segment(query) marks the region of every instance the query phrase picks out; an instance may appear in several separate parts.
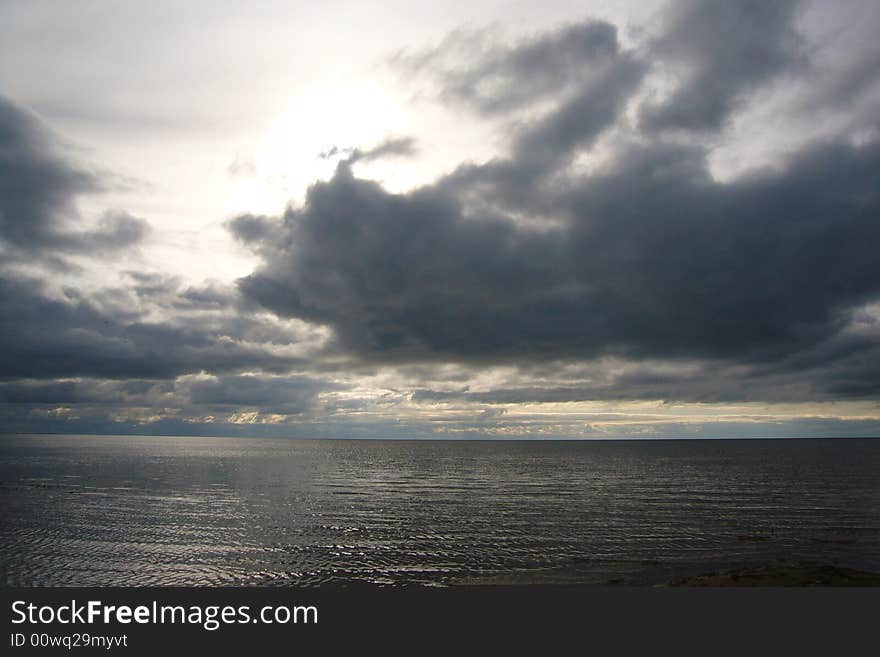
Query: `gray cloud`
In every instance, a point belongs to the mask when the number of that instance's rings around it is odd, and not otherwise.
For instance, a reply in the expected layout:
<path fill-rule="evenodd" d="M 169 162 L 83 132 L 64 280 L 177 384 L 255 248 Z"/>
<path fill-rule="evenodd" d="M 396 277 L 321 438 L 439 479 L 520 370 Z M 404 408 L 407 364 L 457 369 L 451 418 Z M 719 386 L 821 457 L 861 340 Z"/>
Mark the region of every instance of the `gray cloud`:
<path fill-rule="evenodd" d="M 710 179 L 701 150 L 660 144 L 632 150 L 612 167 L 577 183 L 557 199 L 570 219 L 564 231 L 534 232 L 497 217 L 465 218 L 460 201 L 442 185 L 396 196 L 340 167 L 334 179 L 311 187 L 305 205 L 264 226 L 270 233 L 260 245 L 265 264 L 240 282 L 242 293 L 278 313 L 334 326 L 342 346 L 364 355 L 418 358 L 524 358 L 555 355 L 590 356 L 611 352 L 643 357 L 778 357 L 830 337 L 846 323 L 845 311 L 880 295 L 880 273 L 873 265 L 877 240 L 879 146 L 820 145 L 794 158 L 784 171 L 722 185 Z"/>
<path fill-rule="evenodd" d="M 620 53 L 616 27 L 603 21 L 587 21 L 553 31 L 538 38 L 510 46 L 487 43 L 488 37 L 485 33 L 455 33 L 438 48 L 416 53 L 399 52 L 391 61 L 410 73 L 427 71 L 441 82 L 441 97 L 473 108 L 484 114 L 500 114 L 531 105 L 544 98 L 579 85 L 590 78 L 593 68 L 605 65 Z M 457 57 L 452 61 L 447 61 L 451 51 Z"/>
<path fill-rule="evenodd" d="M 49 381 L 34 380 L 0 381 L 0 418 L 5 430 L 21 431 L 74 430 L 99 433 L 113 432 L 140 433 L 144 431 L 182 435 L 193 433 L 227 434 L 239 421 L 243 428 L 232 433 L 258 435 L 274 425 L 288 429 L 309 418 L 319 406 L 318 397 L 322 391 L 340 389 L 338 385 L 302 375 L 231 375 L 212 377 L 200 375 L 179 377 L 175 380 L 113 380 L 89 378 Z M 276 429 L 274 435 L 284 432 Z"/>
<path fill-rule="evenodd" d="M 480 350 L 484 342 L 493 340 L 496 321 L 485 312 L 494 293 L 509 286 L 539 287 L 553 243 L 546 239 L 523 240 L 509 223 L 498 219 L 468 222 L 462 219 L 460 206 L 453 197 L 431 188 L 408 195 L 390 195 L 375 183 L 359 180 L 343 164 L 332 181 L 311 187 L 304 210 L 290 210 L 276 225 L 271 237 L 261 245 L 267 266 L 239 283 L 243 293 L 278 313 L 333 325 L 345 346 L 363 353 L 424 349 L 454 352 Z"/>
<path fill-rule="evenodd" d="M 62 233 L 56 236 L 56 241 L 46 245 L 61 251 L 73 253 L 88 253 L 94 255 L 111 256 L 120 250 L 142 242 L 149 232 L 149 225 L 145 220 L 133 216 L 123 211 L 107 212 L 102 216 L 96 229 Z"/>
<path fill-rule="evenodd" d="M 357 162 L 367 162 L 390 157 L 408 157 L 414 155 L 418 152 L 417 141 L 414 137 L 391 137 L 368 149 L 350 148 L 342 148 L 335 146 L 319 154 L 320 158 L 325 160 L 339 158 L 341 162 L 351 165 Z"/>
<path fill-rule="evenodd" d="M 285 414 L 300 414 L 312 406 L 319 392 L 334 387 L 316 379 L 302 376 L 287 377 L 231 376 L 209 379 L 194 380 L 187 384 L 190 403 L 196 405 L 203 405 L 214 408 L 231 407 L 236 409 L 252 407 L 265 412 Z"/>
<path fill-rule="evenodd" d="M 515 137 L 513 142 L 514 158 L 521 160 L 538 160 L 548 162 L 565 163 L 573 152 L 591 145 L 601 133 L 618 119 L 626 102 L 635 90 L 642 77 L 645 67 L 638 61 L 628 58 L 620 58 L 612 65 L 608 65 L 576 94 L 563 102 L 548 115 L 528 124 Z"/>
<path fill-rule="evenodd" d="M 880 395 L 880 310 L 880 275 L 875 254 L 880 238 L 880 142 L 843 134 L 793 150 L 776 169 L 755 170 L 725 183 L 713 177 L 709 163 L 715 140 L 761 88 L 789 74 L 817 80 L 807 104 L 840 111 L 875 88 L 870 48 L 820 73 L 806 65 L 807 46 L 796 30 L 799 4 L 688 2 L 674 8 L 660 34 L 640 47 L 625 50 L 611 24 L 587 20 L 506 47 L 482 34 L 452 37 L 440 49 L 396 58 L 398 65 L 433 76 L 443 99 L 496 122 L 508 137 L 503 154 L 488 162 L 467 162 L 430 184 L 398 194 L 355 174 L 357 162 L 416 154 L 415 140 L 395 137 L 368 149 L 332 149 L 321 156 L 340 159 L 334 176 L 309 188 L 304 204 L 276 216 L 244 214 L 226 222 L 232 235 L 260 258 L 256 269 L 234 287 L 210 281 L 197 285 L 157 273 L 131 271 L 115 286 L 90 292 L 27 278 L 7 274 L 0 283 L 0 401 L 5 427 L 60 426 L 58 407 L 74 406 L 80 429 L 139 430 L 136 409 L 157 411 L 150 431 L 223 433 L 217 422 L 241 410 L 307 418 L 324 413 L 309 435 L 432 435 L 425 424 L 370 419 L 372 393 L 389 396 L 376 406 L 454 404 L 459 429 L 476 434 L 494 422 L 518 428 L 498 405 L 531 402 L 658 400 L 711 403 L 870 400 Z M 0 235 L 7 258 L 44 260 L 77 253 L 104 257 L 144 239 L 147 224 L 122 212 L 108 212 L 94 229 L 76 227 L 76 199 L 102 189 L 101 177 L 66 160 L 40 121 L 10 103 L 0 102 Z M 651 71 L 676 72 L 679 84 L 658 100 L 644 95 Z M 512 371 L 487 387 L 469 387 L 489 365 Z M 330 344 L 313 337 L 323 333 L 314 324 L 332 328 Z M 436 427 L 451 417 L 429 410 Z M 364 389 L 333 381 L 359 379 Z M 267 432 L 296 433 L 287 425 Z"/>
<path fill-rule="evenodd" d="M 237 410 L 243 408 L 257 408 L 264 412 L 294 414 L 300 414 L 312 405 L 320 391 L 340 388 L 315 378 L 298 375 L 273 376 L 261 375 L 226 375 L 217 377 L 202 376 L 163 381 L 134 379 L 128 380 L 87 379 L 43 381 L 32 379 L 13 381 L 0 381 L 0 403 L 53 406 L 75 404 L 89 404 L 101 406 L 184 407 L 189 413 Z"/>
<path fill-rule="evenodd" d="M 200 372 L 227 373 L 241 371 L 285 372 L 302 364 L 302 359 L 273 353 L 272 345 L 289 345 L 296 337 L 262 325 L 258 319 L 237 314 L 201 317 L 170 317 L 163 321 L 148 321 L 128 294 L 90 297 L 68 289 L 68 298 L 61 299 L 48 296 L 41 281 L 8 276 L 0 284 L 0 304 L 4 309 L 0 324 L 4 355 L 0 367 L 0 379 L 74 377 L 159 379 Z M 163 294 L 163 303 L 174 298 Z"/>
<path fill-rule="evenodd" d="M 806 42 L 796 29 L 795 22 L 801 4 L 799 0 L 720 2 L 701 0 L 687 0 L 673 6 L 666 30 L 653 46 L 651 54 L 667 64 L 673 64 L 679 69 L 680 85 L 663 101 L 643 107 L 640 117 L 644 126 L 651 129 L 715 130 L 721 126 L 735 108 L 747 99 L 750 92 L 784 72 L 807 64 Z"/>
<path fill-rule="evenodd" d="M 0 382 L 0 403 L 27 406 L 52 406 L 78 404 L 109 406 L 113 407 L 121 405 L 150 405 L 161 404 L 173 390 L 173 383 L 142 380 L 130 380 L 124 381 L 85 379 L 45 381 L 41 380 L 27 379 L 23 380 Z"/>
<path fill-rule="evenodd" d="M 856 147 L 845 137 L 814 144 L 791 155 L 778 170 L 758 170 L 727 183 L 712 178 L 708 162 L 711 140 L 672 141 L 655 129 L 673 127 L 717 130 L 757 86 L 803 62 L 804 44 L 794 27 L 797 3 L 724 5 L 686 2 L 675 12 L 666 32 L 639 55 L 619 50 L 614 33 L 594 23 L 541 37 L 514 50 L 494 50 L 465 70 L 471 82 L 498 70 L 515 72 L 568 52 L 570 34 L 605 35 L 601 58 L 580 78 L 559 83 L 554 106 L 536 118 L 513 124 L 510 156 L 483 164 L 466 164 L 433 184 L 404 194 L 391 194 L 375 183 L 357 178 L 344 160 L 331 180 L 311 186 L 304 205 L 275 218 L 243 216 L 228 224 L 235 235 L 264 259 L 260 267 L 238 283 L 243 295 L 280 315 L 331 326 L 339 349 L 374 362 L 458 361 L 476 364 L 617 356 L 628 359 L 720 360 L 733 365 L 795 367 L 796 356 L 821 361 L 807 369 L 814 383 L 797 389 L 806 395 L 869 395 L 879 374 L 873 365 L 859 365 L 840 354 L 843 343 L 871 364 L 877 338 L 842 340 L 857 308 L 880 298 L 880 271 L 873 265 L 878 237 L 880 146 L 875 140 Z M 610 127 L 627 125 L 625 111 L 644 77 L 644 59 L 652 56 L 691 66 L 692 77 L 662 105 L 644 104 L 634 132 L 619 140 L 611 157 L 585 175 L 572 172 L 568 163 L 589 150 Z M 624 381 L 596 394 L 695 398 L 700 391 L 671 382 L 647 387 Z M 711 78 L 702 88 L 709 97 L 683 115 L 685 96 Z M 501 83 L 490 86 L 497 102 L 518 106 Z M 715 398 L 743 398 L 746 393 L 716 383 Z M 449 93 L 480 108 L 489 101 L 488 91 L 479 99 Z M 418 65 L 429 66 L 438 55 L 430 52 Z M 454 81 L 447 75 L 440 80 L 454 91 Z"/>
<path fill-rule="evenodd" d="M 240 215 L 226 222 L 226 226 L 234 236 L 238 240 L 247 245 L 252 245 L 257 247 L 265 240 L 270 237 L 273 231 L 274 221 L 273 219 L 264 215 L 258 215 L 247 214 Z"/>
<path fill-rule="evenodd" d="M 858 114 L 863 113 L 869 117 L 868 125 L 876 121 L 877 110 L 880 103 L 880 47 L 870 41 L 854 51 L 846 51 L 840 61 L 826 63 L 818 67 L 815 78 L 810 80 L 805 91 L 795 104 L 795 109 L 804 116 L 814 120 L 819 114 L 836 111 L 852 117 L 857 121 L 861 118 Z M 876 33 L 872 30 L 870 39 Z"/>
<path fill-rule="evenodd" d="M 357 149 L 353 150 L 348 158 L 348 162 L 352 164 L 359 161 L 371 161 L 388 157 L 402 157 L 414 155 L 417 152 L 416 141 L 413 137 L 399 137 L 386 140 L 371 148 L 364 151 Z"/>
<path fill-rule="evenodd" d="M 24 254 L 42 256 L 76 253 L 98 255 L 107 255 L 140 242 L 149 230 L 146 222 L 122 212 L 110 212 L 104 215 L 95 230 L 75 229 L 76 212 L 74 203 L 78 195 L 97 192 L 103 186 L 96 174 L 71 164 L 60 155 L 51 135 L 38 119 L 0 97 L 0 243 L 5 246 L 7 258 Z"/>

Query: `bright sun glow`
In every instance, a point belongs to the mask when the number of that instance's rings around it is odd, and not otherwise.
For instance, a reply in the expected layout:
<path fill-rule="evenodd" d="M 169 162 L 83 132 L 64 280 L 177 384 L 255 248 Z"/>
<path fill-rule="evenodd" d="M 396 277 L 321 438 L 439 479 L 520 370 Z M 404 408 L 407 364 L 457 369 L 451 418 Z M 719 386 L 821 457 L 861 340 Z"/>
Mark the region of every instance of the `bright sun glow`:
<path fill-rule="evenodd" d="M 368 148 L 385 139 L 398 134 L 406 121 L 399 102 L 379 85 L 363 81 L 338 86 L 328 85 L 291 98 L 287 111 L 267 130 L 252 154 L 242 157 L 240 170 L 233 177 L 230 202 L 232 212 L 277 213 L 288 201 L 301 202 L 307 186 L 317 180 L 325 180 L 332 175 L 340 159 L 345 157 L 345 149 Z M 335 156 L 326 156 L 334 147 L 339 153 Z"/>

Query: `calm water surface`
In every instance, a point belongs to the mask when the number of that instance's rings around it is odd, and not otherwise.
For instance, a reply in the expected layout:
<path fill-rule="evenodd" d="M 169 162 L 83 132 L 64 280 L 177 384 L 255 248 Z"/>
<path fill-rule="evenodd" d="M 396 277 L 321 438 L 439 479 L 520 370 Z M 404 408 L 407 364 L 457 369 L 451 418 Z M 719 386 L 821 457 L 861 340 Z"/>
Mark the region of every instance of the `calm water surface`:
<path fill-rule="evenodd" d="M 330 582 L 440 585 L 501 582 L 654 584 L 712 569 L 791 561 L 814 561 L 880 572 L 880 440 L 519 442 L 329 441 L 170 437 L 6 436 L 0 438 L 0 563 L 4 585 L 317 585 Z"/>

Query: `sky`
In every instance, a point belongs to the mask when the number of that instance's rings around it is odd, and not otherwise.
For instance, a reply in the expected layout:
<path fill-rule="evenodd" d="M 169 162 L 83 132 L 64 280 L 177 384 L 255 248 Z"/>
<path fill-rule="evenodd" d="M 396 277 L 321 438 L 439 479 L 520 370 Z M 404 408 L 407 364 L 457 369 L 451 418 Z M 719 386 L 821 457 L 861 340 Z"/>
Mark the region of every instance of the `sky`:
<path fill-rule="evenodd" d="M 377 438 L 592 438 L 880 436 L 880 5 L 873 1 L 492 1 L 155 2 L 4 0 L 0 16 L 0 432 Z"/>

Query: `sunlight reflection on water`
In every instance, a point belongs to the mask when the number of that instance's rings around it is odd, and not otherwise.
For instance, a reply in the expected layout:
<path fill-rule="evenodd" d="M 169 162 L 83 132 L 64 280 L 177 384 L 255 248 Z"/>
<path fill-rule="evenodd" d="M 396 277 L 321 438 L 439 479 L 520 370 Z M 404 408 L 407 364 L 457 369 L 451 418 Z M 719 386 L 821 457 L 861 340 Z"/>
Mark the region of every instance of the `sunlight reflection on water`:
<path fill-rule="evenodd" d="M 658 583 L 716 566 L 768 563 L 780 559 L 829 563 L 880 571 L 880 440 L 583 442 L 321 441 L 171 437 L 8 436 L 0 438 L 0 492 L 3 510 L 0 530 L 3 582 L 7 585 L 315 585 L 330 582 L 439 585 L 482 582 Z"/>

